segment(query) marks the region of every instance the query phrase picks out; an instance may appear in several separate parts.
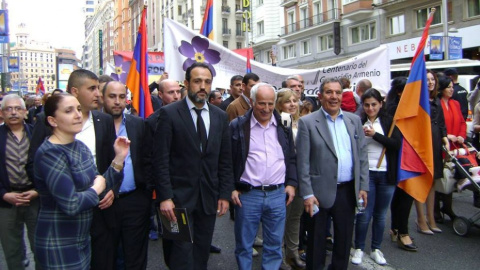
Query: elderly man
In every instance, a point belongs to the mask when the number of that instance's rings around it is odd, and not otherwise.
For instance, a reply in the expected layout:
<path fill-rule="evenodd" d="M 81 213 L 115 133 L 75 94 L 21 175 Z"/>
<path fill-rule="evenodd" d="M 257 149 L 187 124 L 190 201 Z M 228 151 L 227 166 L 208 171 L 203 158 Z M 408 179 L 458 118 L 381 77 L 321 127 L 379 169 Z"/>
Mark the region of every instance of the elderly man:
<path fill-rule="evenodd" d="M 6 261 L 9 269 L 24 269 L 24 250 L 23 236 L 24 224 L 27 228 L 31 248 L 34 246 L 34 236 L 39 206 L 38 194 L 34 188 L 34 183 L 28 178 L 25 166 L 27 161 L 32 129 L 30 125 L 24 123 L 24 119 L 26 112 L 25 104 L 22 98 L 17 95 L 11 94 L 3 97 L 2 104 L 2 110 L 5 120 L 5 125 L 0 125 L 0 239 L 4 252 Z"/>
<path fill-rule="evenodd" d="M 340 108 L 342 100 L 342 86 L 339 80 L 332 78 L 327 78 L 321 83 L 319 97 L 322 107 L 318 111 L 303 117 L 299 121 L 296 141 L 297 151 L 297 168 L 300 194 L 304 199 L 305 210 L 312 217 L 307 225 L 308 236 L 307 249 L 307 269 L 321 269 L 325 266 L 326 246 L 326 229 L 328 214 L 333 218 L 334 242 L 331 265 L 331 269 L 347 269 L 352 239 L 355 214 L 355 207 L 359 198 L 363 199 L 365 207 L 367 202 L 368 181 L 368 162 L 363 128 L 359 117 L 351 113 L 343 112 Z"/>
<path fill-rule="evenodd" d="M 232 148 L 235 185 L 236 189 L 232 193 L 232 200 L 235 205 L 235 230 L 236 246 L 235 253 L 239 269 L 252 269 L 252 248 L 260 221 L 263 225 L 263 248 L 262 269 L 279 269 L 282 261 L 282 240 L 284 231 L 286 212 L 286 206 L 292 202 L 297 184 L 295 161 L 295 153 L 292 130 L 281 125 L 281 117 L 275 110 L 276 92 L 270 84 L 260 83 L 252 87 L 251 96 L 253 106 L 245 115 L 233 120 L 230 125 L 232 136 Z"/>

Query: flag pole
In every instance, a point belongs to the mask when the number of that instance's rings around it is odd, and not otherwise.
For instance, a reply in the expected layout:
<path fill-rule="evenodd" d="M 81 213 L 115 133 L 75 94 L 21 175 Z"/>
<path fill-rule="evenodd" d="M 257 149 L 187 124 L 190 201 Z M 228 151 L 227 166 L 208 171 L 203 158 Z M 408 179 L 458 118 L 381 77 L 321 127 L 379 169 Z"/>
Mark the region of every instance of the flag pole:
<path fill-rule="evenodd" d="M 383 161 L 386 151 L 386 147 L 383 147 L 380 157 L 377 163 L 376 168 L 378 168 L 382 165 L 381 164 Z M 396 120 L 393 120 L 393 121 L 390 127 L 387 137 L 390 138 L 393 132 L 393 130 L 396 124 Z M 429 17 L 427 20 L 428 22 L 428 19 L 433 16 L 436 10 L 435 8 L 432 8 L 430 14 L 429 13 Z M 413 66 L 413 61 L 412 64 Z"/>

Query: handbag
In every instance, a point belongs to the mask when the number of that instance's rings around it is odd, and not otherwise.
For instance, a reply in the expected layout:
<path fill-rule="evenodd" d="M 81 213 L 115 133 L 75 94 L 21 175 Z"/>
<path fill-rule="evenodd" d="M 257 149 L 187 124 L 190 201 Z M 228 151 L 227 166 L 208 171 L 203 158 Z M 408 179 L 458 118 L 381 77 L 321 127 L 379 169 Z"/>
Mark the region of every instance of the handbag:
<path fill-rule="evenodd" d="M 444 165 L 443 173 L 443 177 L 439 179 L 436 179 L 434 185 L 435 191 L 445 194 L 450 194 L 454 191 L 456 182 L 458 181 L 454 178 L 455 172 L 455 166 L 453 162 L 445 162 Z"/>

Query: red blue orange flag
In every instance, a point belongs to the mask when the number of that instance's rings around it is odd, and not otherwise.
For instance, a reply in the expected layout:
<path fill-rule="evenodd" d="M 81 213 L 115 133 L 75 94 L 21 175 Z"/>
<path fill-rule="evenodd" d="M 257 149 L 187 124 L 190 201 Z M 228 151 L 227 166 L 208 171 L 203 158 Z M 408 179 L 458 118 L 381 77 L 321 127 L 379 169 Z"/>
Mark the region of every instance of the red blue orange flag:
<path fill-rule="evenodd" d="M 399 182 L 398 186 L 418 201 L 425 202 L 433 183 L 433 160 L 432 137 L 430 114 L 429 94 L 426 76 L 426 66 L 424 56 L 424 50 L 428 34 L 429 28 L 433 19 L 434 8 L 431 13 L 427 21 L 420 41 L 413 59 L 408 80 L 401 97 L 394 118 L 396 125 L 403 134 L 403 139 L 402 146 L 399 152 L 399 157 L 398 178 Z"/>
<path fill-rule="evenodd" d="M 138 32 L 134 50 L 133 57 L 128 75 L 126 80 L 126 84 L 132 94 L 132 105 L 138 113 L 138 116 L 142 118 L 147 118 L 153 111 L 149 89 L 147 68 L 148 64 L 147 47 L 147 43 L 146 14 L 146 7 L 144 7 Z"/>
<path fill-rule="evenodd" d="M 252 73 L 252 70 L 250 60 L 250 49 L 248 49 L 247 52 L 247 56 L 246 69 L 246 73 Z"/>
<path fill-rule="evenodd" d="M 42 95 L 42 97 L 45 93 L 44 83 L 43 82 L 41 77 L 40 76 L 37 82 L 36 91 L 37 96 L 38 95 Z"/>
<path fill-rule="evenodd" d="M 211 40 L 215 39 L 214 38 L 213 25 L 213 0 L 207 0 L 207 2 L 204 15 L 202 24 L 200 29 L 200 33 Z"/>

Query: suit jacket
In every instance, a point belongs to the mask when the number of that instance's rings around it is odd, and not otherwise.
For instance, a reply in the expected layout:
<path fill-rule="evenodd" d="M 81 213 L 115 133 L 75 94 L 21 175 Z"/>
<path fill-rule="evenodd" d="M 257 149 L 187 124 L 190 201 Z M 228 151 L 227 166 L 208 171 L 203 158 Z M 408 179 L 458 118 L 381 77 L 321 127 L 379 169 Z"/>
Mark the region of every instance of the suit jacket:
<path fill-rule="evenodd" d="M 231 95 L 221 103 L 219 107 L 223 110 L 226 111 L 227 107 L 236 99 Z"/>
<path fill-rule="evenodd" d="M 250 108 L 250 106 L 242 95 L 236 99 L 227 107 L 226 112 L 227 112 L 229 121 L 231 121 L 239 116 L 245 115 L 245 114 Z"/>
<path fill-rule="evenodd" d="M 319 202 L 320 207 L 324 208 L 328 208 L 332 207 L 335 200 L 337 187 L 337 168 L 338 160 L 332 137 L 328 127 L 327 120 L 322 109 L 300 118 L 298 125 L 298 131 L 296 139 L 297 153 L 297 172 L 299 180 L 299 194 L 303 197 L 307 195 L 313 194 Z M 363 128 L 359 117 L 351 113 L 343 112 L 344 117 L 343 119 L 350 137 L 353 159 L 353 172 L 354 178 L 356 199 L 360 190 L 369 191 L 369 168 Z"/>
<path fill-rule="evenodd" d="M 146 147 L 144 147 L 144 176 L 149 189 L 153 190 L 155 187 L 155 183 L 153 171 L 153 159 L 155 151 L 155 144 L 157 143 L 157 139 L 155 137 L 155 132 L 157 124 L 158 119 L 160 114 L 160 109 L 158 109 L 145 120 L 145 135 L 143 143 Z"/>
<path fill-rule="evenodd" d="M 145 131 L 145 126 L 144 121 L 140 118 L 134 115 L 126 114 L 125 117 L 125 124 L 129 140 L 131 141 L 130 146 L 130 154 L 132 161 L 134 176 L 135 184 L 137 189 L 139 188 L 144 190 L 152 187 L 152 185 L 147 184 L 147 179 L 144 175 L 145 170 L 144 167 L 144 147 L 150 147 L 150 145 L 144 143 L 144 139 L 146 135 Z"/>
<path fill-rule="evenodd" d="M 107 170 L 115 156 L 113 145 L 116 138 L 116 134 L 113 119 L 110 115 L 97 111 L 91 111 L 95 130 L 96 152 L 96 164 L 98 172 L 102 174 Z M 47 127 L 45 121 L 45 115 L 44 112 L 37 114 L 37 120 L 34 126 L 29 151 L 27 165 L 27 171 L 29 178 L 32 182 L 34 181 L 33 164 L 36 151 L 47 137 L 51 135 L 51 131 L 50 127 Z M 120 183 L 112 189 L 117 194 L 121 183 Z"/>
<path fill-rule="evenodd" d="M 7 207 L 9 208 L 13 206 L 9 203 L 8 203 L 3 200 L 5 193 L 11 192 L 10 183 L 7 171 L 6 164 L 6 144 L 8 128 L 6 125 L 1 125 L 0 128 L 0 207 Z M 24 124 L 25 131 L 27 136 L 31 141 L 32 131 L 32 126 L 28 124 Z M 34 183 L 33 181 L 30 182 Z"/>
<path fill-rule="evenodd" d="M 176 207 L 183 207 L 190 210 L 195 208 L 200 196 L 201 201 L 207 215 L 216 214 L 218 198 L 229 200 L 233 189 L 232 161 L 230 137 L 227 115 L 216 106 L 208 104 L 210 116 L 210 125 L 206 150 L 202 153 L 199 147 L 200 143 L 191 114 L 185 99 L 161 108 L 155 134 L 156 139 L 154 157 L 154 174 L 157 196 L 160 201 L 172 199 Z"/>

